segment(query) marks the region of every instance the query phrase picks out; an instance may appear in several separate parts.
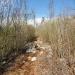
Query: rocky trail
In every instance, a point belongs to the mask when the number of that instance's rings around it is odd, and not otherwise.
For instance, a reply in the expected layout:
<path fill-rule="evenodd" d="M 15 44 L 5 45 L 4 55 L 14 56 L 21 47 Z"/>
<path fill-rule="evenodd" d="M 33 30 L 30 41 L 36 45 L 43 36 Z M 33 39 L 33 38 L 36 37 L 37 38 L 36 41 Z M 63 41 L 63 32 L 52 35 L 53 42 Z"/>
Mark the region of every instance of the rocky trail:
<path fill-rule="evenodd" d="M 4 67 L 5 69 L 2 74 L 0 73 L 0 75 L 61 75 L 59 74 L 64 75 L 75 75 L 75 66 L 74 62 L 75 62 L 74 60 L 71 60 L 69 63 L 67 59 L 63 58 L 57 58 L 56 60 L 56 56 L 54 59 L 53 50 L 52 51 L 51 46 L 47 43 L 43 43 L 42 41 L 38 40 L 31 43 L 28 43 L 26 47 L 30 47 L 25 49 L 27 49 L 26 52 L 23 52 L 16 56 L 12 62 L 11 61 L 7 64 L 4 62 L 2 62 L 6 64 L 6 68 Z M 70 64 L 71 62 L 71 66 Z M 1 68 L 0 71 L 1 72 Z"/>
<path fill-rule="evenodd" d="M 52 51 L 50 45 L 46 44 L 43 44 L 43 42 L 38 40 L 39 41 L 35 41 L 33 46 L 31 48 L 30 46 L 30 50 L 29 48 L 25 54 L 21 54 L 20 56 L 16 57 L 16 58 L 13 63 L 9 63 L 11 64 L 11 66 L 7 68 L 5 72 L 4 71 L 3 75 L 49 75 L 52 73 L 50 72 L 52 65 L 49 63 L 52 63 Z"/>

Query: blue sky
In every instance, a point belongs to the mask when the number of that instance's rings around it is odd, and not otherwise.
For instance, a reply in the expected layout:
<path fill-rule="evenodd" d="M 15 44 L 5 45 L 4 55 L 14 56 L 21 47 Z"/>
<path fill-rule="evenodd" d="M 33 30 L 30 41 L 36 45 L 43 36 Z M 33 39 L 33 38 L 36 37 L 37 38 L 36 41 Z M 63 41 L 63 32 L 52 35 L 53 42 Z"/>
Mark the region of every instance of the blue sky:
<path fill-rule="evenodd" d="M 46 16 L 48 13 L 48 6 L 49 0 L 29 0 L 29 6 L 31 10 L 32 8 L 35 12 L 38 18 L 39 17 Z"/>
<path fill-rule="evenodd" d="M 30 12 L 32 8 L 35 12 L 36 13 L 36 17 L 48 17 L 49 13 L 48 9 L 49 7 L 49 1 L 51 0 L 27 0 L 28 8 L 28 9 Z M 55 14 L 55 15 L 59 15 L 62 11 L 63 7 L 66 7 L 65 6 L 70 8 L 75 9 L 75 0 L 54 0 Z M 23 4 L 21 2 L 26 0 L 10 0 L 14 2 L 12 3 L 13 7 L 17 8 L 16 7 L 20 8 L 20 4 Z M 62 3 L 62 1 L 63 1 L 63 2 Z M 63 5 L 64 3 L 64 6 Z M 0 6 L 1 6 L 1 5 L 0 4 Z"/>
<path fill-rule="evenodd" d="M 29 7 L 30 9 L 34 9 L 36 13 L 37 17 L 47 16 L 46 17 L 48 16 L 48 8 L 49 0 L 30 0 L 28 1 L 29 3 Z M 55 2 L 55 11 L 56 15 L 59 15 L 63 8 L 63 3 L 65 8 L 65 6 L 68 7 L 73 8 L 74 10 L 75 6 L 75 0 L 54 0 Z M 62 2 L 63 1 L 65 2 Z"/>

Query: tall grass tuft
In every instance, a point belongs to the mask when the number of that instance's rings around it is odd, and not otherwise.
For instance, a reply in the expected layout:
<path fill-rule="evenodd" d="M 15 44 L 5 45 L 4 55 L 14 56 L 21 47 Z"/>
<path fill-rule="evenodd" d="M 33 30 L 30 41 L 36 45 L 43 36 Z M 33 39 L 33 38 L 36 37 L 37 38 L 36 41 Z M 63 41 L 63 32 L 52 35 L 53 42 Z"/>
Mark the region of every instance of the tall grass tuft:
<path fill-rule="evenodd" d="M 1 26 L 0 29 L 0 62 L 3 58 L 4 60 L 4 57 L 10 53 L 12 53 L 15 49 L 15 52 L 19 50 L 20 49 L 24 49 L 26 44 L 29 42 L 32 42 L 35 38 L 35 30 L 33 26 L 29 25 L 15 25 L 17 26 L 11 25 L 13 26 Z"/>
<path fill-rule="evenodd" d="M 59 18 L 55 20 L 52 20 L 38 27 L 38 36 L 40 36 L 44 42 L 48 42 L 50 44 L 53 51 L 53 67 L 54 65 L 53 71 L 54 69 L 53 74 L 56 75 L 56 74 L 59 75 L 61 72 L 62 75 L 66 74 L 67 75 L 74 75 L 75 73 L 75 69 L 74 71 L 75 67 L 74 69 L 75 63 L 74 65 L 75 61 L 75 19 L 74 18 L 70 18 L 66 17 L 64 18 Z M 62 66 L 59 66 L 61 62 L 62 59 Z M 58 67 L 60 70 L 61 71 L 58 71 Z M 67 70 L 64 71 L 65 68 Z M 63 64 L 64 62 L 64 66 Z M 55 68 L 56 66 L 56 70 Z M 63 74 L 62 72 L 63 71 Z"/>

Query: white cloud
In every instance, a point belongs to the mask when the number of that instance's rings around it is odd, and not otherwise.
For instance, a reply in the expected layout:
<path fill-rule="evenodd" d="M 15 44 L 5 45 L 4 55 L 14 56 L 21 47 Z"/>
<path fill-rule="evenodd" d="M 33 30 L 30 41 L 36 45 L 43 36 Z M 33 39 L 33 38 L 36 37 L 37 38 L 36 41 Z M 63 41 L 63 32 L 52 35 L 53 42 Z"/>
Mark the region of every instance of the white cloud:
<path fill-rule="evenodd" d="M 35 19 L 36 24 L 40 25 L 39 24 L 41 23 L 42 19 L 43 18 L 38 17 L 40 18 L 37 18 Z M 30 24 L 34 25 L 34 20 L 33 19 L 29 19 L 31 20 L 28 20 L 28 24 Z M 45 21 L 49 20 L 47 19 L 49 18 L 45 18 Z"/>
<path fill-rule="evenodd" d="M 35 20 L 36 24 L 40 24 L 42 19 L 40 18 L 36 18 Z M 33 19 L 29 19 L 31 20 L 28 20 L 28 24 L 32 24 L 33 25 L 34 24 L 34 20 Z"/>

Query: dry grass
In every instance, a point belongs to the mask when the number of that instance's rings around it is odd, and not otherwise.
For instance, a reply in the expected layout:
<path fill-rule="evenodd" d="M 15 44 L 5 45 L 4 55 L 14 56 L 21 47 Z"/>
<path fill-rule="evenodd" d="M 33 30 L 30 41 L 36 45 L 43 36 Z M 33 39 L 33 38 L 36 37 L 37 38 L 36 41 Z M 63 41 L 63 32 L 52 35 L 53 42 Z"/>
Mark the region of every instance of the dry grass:
<path fill-rule="evenodd" d="M 53 51 L 53 75 L 60 75 L 61 72 L 61 75 L 75 75 L 75 19 L 73 18 L 61 18 L 63 19 L 59 18 L 59 19 L 51 21 L 47 23 L 46 23 L 43 25 L 39 27 L 38 26 L 38 31 L 37 33 L 44 42 L 46 42 L 50 43 L 51 47 Z"/>
<path fill-rule="evenodd" d="M 21 50 L 21 49 L 24 49 L 26 44 L 29 42 L 33 41 L 35 39 L 35 30 L 33 26 L 30 26 L 30 25 L 16 25 L 16 26 L 4 26 L 4 27 L 1 27 L 1 30 L 0 30 L 0 62 L 2 62 L 2 59 L 4 59 L 4 57 L 6 57 L 6 55 L 7 55 L 14 52 L 15 49 L 15 52 L 18 51 L 19 49 Z M 0 64 L 2 64 L 0 63 Z"/>

